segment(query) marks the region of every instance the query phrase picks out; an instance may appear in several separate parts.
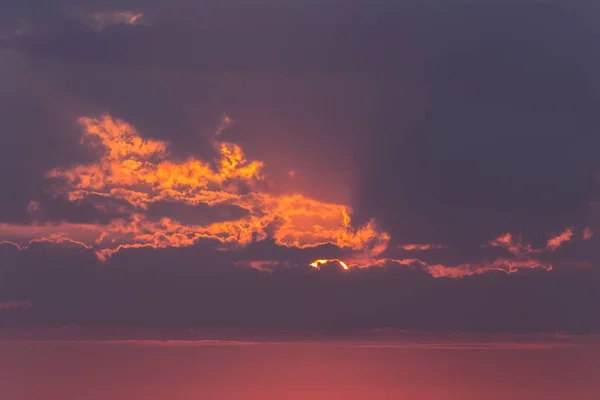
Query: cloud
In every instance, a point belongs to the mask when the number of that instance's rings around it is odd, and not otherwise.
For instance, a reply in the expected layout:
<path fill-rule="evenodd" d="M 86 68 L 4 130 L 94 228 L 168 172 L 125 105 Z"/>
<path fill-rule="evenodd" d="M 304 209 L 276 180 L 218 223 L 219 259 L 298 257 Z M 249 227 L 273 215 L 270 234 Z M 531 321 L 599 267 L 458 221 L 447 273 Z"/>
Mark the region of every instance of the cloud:
<path fill-rule="evenodd" d="M 140 12 L 128 11 L 94 11 L 87 15 L 87 21 L 93 29 L 101 30 L 110 25 L 116 25 L 120 24 L 129 25 L 136 25 L 141 23 L 144 15 Z"/>
<path fill-rule="evenodd" d="M 383 266 L 387 264 L 394 264 L 406 267 L 419 269 L 429 274 L 434 278 L 443 278 L 458 279 L 467 277 L 480 275 L 491 272 L 499 272 L 507 274 L 512 274 L 524 269 L 541 269 L 547 271 L 552 271 L 552 265 L 533 259 L 517 259 L 497 258 L 492 261 L 487 260 L 457 264 L 432 263 L 421 259 L 415 258 L 398 259 L 390 258 L 380 258 L 382 259 L 371 260 L 367 265 L 379 266 Z M 335 260 L 318 260 L 321 261 L 337 261 Z"/>
<path fill-rule="evenodd" d="M 86 248 L 92 248 L 84 242 L 92 242 L 103 235 L 104 231 L 102 225 L 88 224 L 52 223 L 44 225 L 20 225 L 4 223 L 0 225 L 0 236 L 7 239 L 0 242 L 1 243 L 14 245 L 19 248 L 26 248 L 33 243 L 47 242 L 64 244 L 68 243 L 80 246 Z"/>
<path fill-rule="evenodd" d="M 511 233 L 506 233 L 489 242 L 489 246 L 503 248 L 515 256 L 524 256 L 542 253 L 548 251 L 555 251 L 565 243 L 572 241 L 574 233 L 572 228 L 567 228 L 559 234 L 555 235 L 548 239 L 544 248 L 535 249 L 529 244 L 522 243 L 522 238 L 514 237 Z M 583 229 L 582 236 L 585 241 L 590 238 L 590 231 L 587 227 Z"/>
<path fill-rule="evenodd" d="M 573 236 L 573 228 L 567 228 L 561 233 L 551 238 L 547 242 L 547 249 L 551 251 L 555 250 L 563 244 L 572 240 Z M 584 233 L 585 236 L 585 230 Z"/>
<path fill-rule="evenodd" d="M 305 249 L 329 245 L 347 251 L 343 258 L 318 258 L 309 264 L 318 270 L 322 264 L 338 263 L 345 271 L 352 266 L 365 267 L 393 262 L 403 265 L 417 265 L 434 277 L 460 278 L 495 271 L 513 273 L 525 268 L 542 268 L 550 272 L 552 265 L 536 260 L 543 252 L 555 250 L 573 237 L 572 227 L 549 239 L 545 248 L 535 249 L 508 232 L 487 243 L 492 247 L 502 247 L 516 259 L 497 258 L 492 261 L 480 261 L 450 265 L 417 259 L 397 259 L 379 256 L 388 249 L 390 235 L 377 228 L 374 219 L 356 228 L 351 221 L 352 208 L 346 205 L 320 201 L 298 193 L 275 194 L 263 172 L 264 162 L 248 159 L 239 145 L 221 139 L 224 130 L 232 125 L 232 119 L 226 114 L 211 141 L 216 157 L 207 161 L 195 157 L 179 158 L 171 155 L 168 142 L 143 137 L 132 125 L 107 115 L 96 118 L 81 117 L 79 122 L 83 129 L 81 144 L 95 150 L 98 157 L 89 163 L 51 169 L 45 174 L 52 182 L 52 196 L 77 204 L 85 202 L 104 216 L 110 209 L 112 217 L 103 223 L 43 222 L 41 205 L 33 199 L 27 209 L 35 222 L 31 225 L 1 224 L 0 229 L 7 242 L 23 249 L 34 243 L 47 242 L 74 245 L 94 250 L 99 259 L 105 261 L 117 252 L 126 249 L 181 247 L 193 246 L 202 240 L 214 240 L 229 250 L 271 238 L 277 246 Z M 400 250 L 424 252 L 449 248 L 445 245 L 427 244 L 398 245 Z M 250 260 L 242 263 L 260 270 L 272 269 L 275 264 L 269 261 Z"/>
<path fill-rule="evenodd" d="M 3 324 L 13 321 L 28 325 L 125 326 L 136 325 L 186 331 L 188 327 L 217 326 L 328 330 L 361 329 L 386 326 L 398 329 L 475 331 L 550 332 L 600 332 L 600 326 L 592 308 L 585 306 L 599 302 L 600 275 L 597 268 L 575 270 L 569 266 L 554 266 L 550 274 L 542 268 L 519 267 L 519 273 L 494 272 L 467 274 L 459 279 L 436 278 L 425 268 L 436 264 L 390 262 L 368 268 L 326 268 L 320 271 L 297 262 L 307 255 L 299 254 L 290 265 L 269 265 L 267 272 L 235 263 L 248 253 L 246 248 L 225 252 L 197 245 L 184 248 L 130 249 L 119 252 L 103 263 L 95 258 L 93 250 L 38 243 L 24 250 L 12 252 L 10 246 L 0 246 L 2 289 L 7 298 L 32 299 L 32 312 L 0 315 Z M 465 272 L 450 264 L 451 270 L 441 272 L 445 276 L 453 271 Z M 318 249 L 292 249 L 287 251 L 310 252 Z M 499 264 L 493 268 L 510 268 Z"/>
<path fill-rule="evenodd" d="M 444 245 L 434 244 L 405 244 L 403 245 L 399 245 L 398 247 L 404 250 L 409 251 L 423 251 L 437 249 L 444 249 L 448 247 Z"/>
<path fill-rule="evenodd" d="M 509 274 L 515 273 L 522 269 L 527 269 L 540 268 L 547 271 L 552 271 L 552 265 L 548 264 L 544 264 L 534 260 L 519 260 L 497 259 L 491 262 L 484 262 L 476 264 L 465 264 L 453 266 L 447 266 L 439 264 L 431 265 L 422 262 L 423 268 L 429 272 L 433 277 L 440 278 L 460 278 L 468 276 L 479 275 L 489 272 L 497 271 Z"/>
<path fill-rule="evenodd" d="M 0 311 L 5 310 L 26 310 L 32 307 L 32 302 L 30 301 L 0 301 Z"/>
<path fill-rule="evenodd" d="M 513 237 L 513 235 L 509 233 L 504 234 L 491 241 L 488 244 L 493 247 L 500 247 L 506 249 L 510 253 L 516 256 L 532 253 L 538 253 L 540 250 L 533 249 L 530 244 L 522 244 L 520 240 Z"/>
<path fill-rule="evenodd" d="M 329 18 L 320 18 L 321 8 L 314 5 L 302 11 L 317 17 L 319 21 L 298 17 L 283 10 L 277 10 L 272 6 L 258 5 L 248 8 L 238 4 L 236 15 L 241 15 L 240 19 L 234 18 L 221 7 L 196 9 L 189 13 L 159 8 L 148 12 L 126 10 L 88 11 L 64 9 L 54 14 L 53 29 L 33 30 L 30 34 L 14 36 L 3 43 L 5 47 L 17 50 L 30 56 L 70 61 L 98 62 L 119 65 L 149 65 L 165 67 L 190 68 L 212 73 L 234 72 L 263 74 L 267 73 L 320 74 L 325 69 L 330 73 L 338 73 L 350 75 L 370 73 L 377 71 L 389 74 L 402 65 L 402 58 L 397 47 L 409 52 L 409 46 L 401 41 L 390 42 L 386 32 L 380 26 L 398 30 L 394 25 L 397 21 L 379 18 L 377 25 L 369 21 L 357 29 L 348 13 L 338 13 L 334 30 Z M 410 18 L 403 17 L 404 22 L 411 24 Z M 279 34 L 274 36 L 270 33 L 274 30 Z M 402 16 L 395 9 L 395 16 Z M 153 24 L 146 23 L 151 17 Z M 362 10 L 371 14 L 371 10 Z"/>
<path fill-rule="evenodd" d="M 271 237 L 281 246 L 304 248 L 332 244 L 338 247 L 375 255 L 386 249 L 389 237 L 386 233 L 378 230 L 373 220 L 356 229 L 351 224 L 351 208 L 345 205 L 322 202 L 299 194 L 275 195 L 271 194 L 262 172 L 263 162 L 247 160 L 241 147 L 233 143 L 215 140 L 213 144 L 219 157 L 207 162 L 193 157 L 183 160 L 170 158 L 167 142 L 151 139 L 144 139 L 134 127 L 121 120 L 105 115 L 100 118 L 79 118 L 83 129 L 83 143 L 97 150 L 99 158 L 92 163 L 53 169 L 46 176 L 55 182 L 53 189 L 56 195 L 75 202 L 106 198 L 129 205 L 132 210 L 128 218 L 116 218 L 104 225 L 64 223 L 58 226 L 45 225 L 32 227 L 3 225 L 2 229 L 7 238 L 34 238 L 38 240 L 69 240 L 96 248 L 98 257 L 105 259 L 121 249 L 148 247 L 154 248 L 191 246 L 201 239 L 215 239 L 226 245 L 242 246 Z M 220 221 L 204 224 L 190 224 L 183 215 L 176 219 L 165 217 L 152 220 L 148 218 L 149 207 L 167 203 L 177 203 L 193 207 L 234 207 L 245 212 L 237 219 Z M 231 120 L 225 116 L 223 125 L 228 126 Z"/>
<path fill-rule="evenodd" d="M 234 264 L 242 266 L 247 266 L 263 272 L 272 272 L 276 268 L 286 264 L 287 263 L 277 260 L 252 260 L 250 261 L 238 261 Z"/>

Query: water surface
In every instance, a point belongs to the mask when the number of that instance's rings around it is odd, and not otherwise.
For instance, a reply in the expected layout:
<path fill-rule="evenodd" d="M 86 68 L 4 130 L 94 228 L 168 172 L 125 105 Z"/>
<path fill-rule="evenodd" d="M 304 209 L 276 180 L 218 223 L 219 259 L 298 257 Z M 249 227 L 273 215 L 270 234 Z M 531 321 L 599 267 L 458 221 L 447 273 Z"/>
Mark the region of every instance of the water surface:
<path fill-rule="evenodd" d="M 365 345 L 358 343 L 336 343 L 171 342 L 12 341 L 0 341 L 0 399 L 5 400 L 119 400 L 277 399 L 353 399 L 436 400 L 440 399 L 475 400 L 506 400 L 555 399 L 600 400 L 600 349 L 596 346 L 584 346 L 549 348 L 430 346 Z"/>

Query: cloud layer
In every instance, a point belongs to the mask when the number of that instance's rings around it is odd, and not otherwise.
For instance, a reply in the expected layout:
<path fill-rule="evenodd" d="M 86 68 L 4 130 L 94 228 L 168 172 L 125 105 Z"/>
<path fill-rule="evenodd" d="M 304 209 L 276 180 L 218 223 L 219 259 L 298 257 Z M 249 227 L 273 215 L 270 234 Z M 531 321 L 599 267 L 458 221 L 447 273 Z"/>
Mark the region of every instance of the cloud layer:
<path fill-rule="evenodd" d="M 88 202 L 99 214 L 113 214 L 105 223 L 37 222 L 43 214 L 42 206 L 33 199 L 27 206 L 33 220 L 31 225 L 0 225 L 4 242 L 22 248 L 33 242 L 46 242 L 79 246 L 95 250 L 97 257 L 103 261 L 119 250 L 130 248 L 148 248 L 188 247 L 205 238 L 234 248 L 269 239 L 279 246 L 302 249 L 330 245 L 342 250 L 348 249 L 354 266 L 363 267 L 391 262 L 403 265 L 418 265 L 433 276 L 458 278 L 493 271 L 516 272 L 522 268 L 541 268 L 551 270 L 552 266 L 537 259 L 538 254 L 554 251 L 573 238 L 573 228 L 548 238 L 546 248 L 535 249 L 516 240 L 509 232 L 489 242 L 489 246 L 504 248 L 514 259 L 504 258 L 454 265 L 432 264 L 416 258 L 399 259 L 378 257 L 388 248 L 390 236 L 377 228 L 374 220 L 356 229 L 351 224 L 352 209 L 348 206 L 323 202 L 298 194 L 272 195 L 262 172 L 263 162 L 247 160 L 241 146 L 220 140 L 222 133 L 232 122 L 226 115 L 214 135 L 212 144 L 218 157 L 208 162 L 191 157 L 184 160 L 170 160 L 168 143 L 142 137 L 134 127 L 121 120 L 105 115 L 99 118 L 78 118 L 83 130 L 81 142 L 97 151 L 98 158 L 91 163 L 49 170 L 45 176 L 55 182 L 51 187 L 52 195 L 76 203 Z M 148 214 L 149 208 L 157 204 L 182 204 L 189 207 L 175 219 L 169 216 Z M 398 247 L 406 253 L 445 249 L 445 245 L 427 244 L 415 245 L 407 244 Z M 239 211 L 237 217 L 221 219 L 210 215 L 223 206 Z M 347 270 L 349 264 L 340 259 L 319 259 L 309 264 L 315 268 L 334 261 Z M 219 219 L 205 224 L 188 223 L 197 213 L 208 214 L 208 219 Z M 590 228 L 586 227 L 580 237 L 584 240 L 591 238 Z"/>
<path fill-rule="evenodd" d="M 598 298 L 598 201 L 598 90 L 597 9 L 580 3 L 488 5 L 459 2 L 371 5 L 366 2 L 308 2 L 300 9 L 291 3 L 269 2 L 251 6 L 232 0 L 196 3 L 177 0 L 169 8 L 154 0 L 119 4 L 32 2 L 29 8 L 13 2 L 0 7 L 0 130 L 5 141 L 0 149 L 0 301 L 7 305 L 31 301 L 31 308 L 4 307 L 0 318 L 11 323 L 61 322 L 124 324 L 133 320 L 156 324 L 215 324 L 309 326 L 384 326 L 479 330 L 598 330 L 591 306 Z"/>

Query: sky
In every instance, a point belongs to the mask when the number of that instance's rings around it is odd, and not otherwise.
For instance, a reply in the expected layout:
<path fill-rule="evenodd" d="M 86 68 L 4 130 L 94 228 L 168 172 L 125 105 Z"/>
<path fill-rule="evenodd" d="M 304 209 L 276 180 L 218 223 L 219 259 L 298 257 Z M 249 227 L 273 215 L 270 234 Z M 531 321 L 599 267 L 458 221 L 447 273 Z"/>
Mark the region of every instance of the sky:
<path fill-rule="evenodd" d="M 599 7 L 590 2 L 399 1 L 334 0 L 245 2 L 240 0 L 104 1 L 7 0 L 0 9 L 0 326 L 144 326 L 176 329 L 207 326 L 332 330 L 388 328 L 431 331 L 600 333 L 600 232 L 599 159 L 600 95 Z"/>

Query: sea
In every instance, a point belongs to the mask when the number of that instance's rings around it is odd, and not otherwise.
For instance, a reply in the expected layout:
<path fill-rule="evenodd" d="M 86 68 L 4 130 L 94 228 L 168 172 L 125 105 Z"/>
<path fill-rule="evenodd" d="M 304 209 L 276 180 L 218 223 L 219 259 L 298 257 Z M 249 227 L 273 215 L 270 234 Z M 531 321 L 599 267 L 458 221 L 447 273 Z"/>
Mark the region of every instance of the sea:
<path fill-rule="evenodd" d="M 407 337 L 342 337 L 267 337 L 185 338 L 152 338 L 13 337 L 0 339 L 0 400 L 205 400 L 219 399 L 294 400 L 342 400 L 361 399 L 384 400 L 600 400 L 600 347 L 597 340 L 550 336 L 514 339 L 510 336 L 491 338 L 428 336 L 424 340 L 414 333 Z"/>

